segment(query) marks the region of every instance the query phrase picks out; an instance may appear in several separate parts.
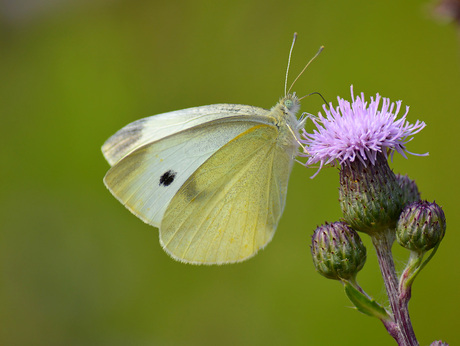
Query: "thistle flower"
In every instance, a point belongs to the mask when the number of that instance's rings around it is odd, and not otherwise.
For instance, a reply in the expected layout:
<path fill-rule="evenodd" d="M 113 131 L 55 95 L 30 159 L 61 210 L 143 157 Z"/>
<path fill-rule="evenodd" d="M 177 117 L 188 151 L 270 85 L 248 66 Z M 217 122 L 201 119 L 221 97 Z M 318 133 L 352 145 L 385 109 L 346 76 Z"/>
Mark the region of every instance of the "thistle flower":
<path fill-rule="evenodd" d="M 363 93 L 355 97 L 351 86 L 352 103 L 338 97 L 338 107 L 324 106 L 325 117 L 321 113 L 316 117 L 310 117 L 316 127 L 312 134 L 304 130 L 301 141 L 305 145 L 303 157 L 307 157 L 306 166 L 320 163 L 314 178 L 323 166 L 328 164 L 340 166 L 340 177 L 339 200 L 343 214 L 342 221 L 324 225 L 317 228 L 313 234 L 311 250 L 316 271 L 327 278 L 339 280 L 344 284 L 345 292 L 350 300 L 360 312 L 379 318 L 391 336 L 401 345 L 418 345 L 410 319 L 408 309 L 412 283 L 420 271 L 434 255 L 445 232 L 445 217 L 442 209 L 433 203 L 420 201 L 420 194 L 414 181 L 405 176 L 396 176 L 389 166 L 388 159 L 396 152 L 406 158 L 407 153 L 415 155 L 406 149 L 406 144 L 427 125 L 419 120 L 412 124 L 407 121 L 408 107 L 402 117 L 397 118 L 401 107 L 401 101 L 394 103 L 378 94 L 367 103 Z M 356 231 L 368 233 L 374 246 L 391 308 L 391 313 L 370 298 L 356 282 L 356 275 L 365 263 L 366 251 Z M 399 279 L 397 275 L 391 250 L 396 237 L 402 246 L 412 249 L 408 265 Z M 428 249 L 433 249 L 427 259 L 422 258 Z M 445 345 L 439 342 L 432 345 Z"/>
<path fill-rule="evenodd" d="M 309 157 L 305 165 L 310 166 L 319 162 L 320 166 L 315 176 L 324 165 L 337 162 L 342 165 L 359 159 L 365 166 L 367 161 L 374 165 L 378 153 L 382 153 L 386 159 L 390 151 L 392 156 L 395 151 L 406 158 L 406 153 L 417 155 L 406 150 L 405 145 L 412 140 L 412 136 L 418 133 L 427 125 L 423 122 L 417 120 L 415 124 L 408 123 L 406 119 L 409 109 L 406 105 L 406 113 L 399 119 L 396 119 L 401 107 L 402 101 L 392 102 L 387 98 L 383 98 L 381 109 L 379 109 L 381 97 L 378 93 L 375 98 L 371 97 L 370 105 L 365 101 L 363 93 L 355 97 L 351 85 L 351 93 L 352 103 L 338 97 L 339 106 L 334 109 L 331 103 L 323 106 L 326 117 L 319 113 L 317 118 L 311 118 L 317 129 L 311 134 L 304 129 L 301 142 L 306 145 L 308 153 L 300 155 Z"/>
<path fill-rule="evenodd" d="M 369 105 L 364 99 L 363 93 L 355 97 L 351 86 L 352 103 L 338 97 L 339 106 L 334 109 L 331 103 L 328 108 L 324 106 L 326 117 L 319 113 L 318 118 L 311 118 L 317 129 L 308 134 L 304 129 L 301 142 L 305 144 L 308 158 L 306 165 L 320 164 L 317 174 L 324 165 L 337 163 L 341 166 L 340 175 L 340 202 L 345 221 L 356 230 L 371 234 L 390 228 L 394 228 L 407 199 L 395 175 L 388 165 L 388 155 L 393 155 L 395 151 L 406 157 L 407 150 L 405 144 L 412 140 L 412 136 L 419 132 L 425 127 L 425 123 L 417 120 L 415 124 L 411 124 L 406 121 L 408 106 L 405 114 L 399 119 L 396 119 L 401 107 L 401 101 L 392 104 L 389 99 L 384 98 L 381 107 L 379 107 L 382 98 L 377 94 L 374 100 L 371 96 L 371 101 Z"/>

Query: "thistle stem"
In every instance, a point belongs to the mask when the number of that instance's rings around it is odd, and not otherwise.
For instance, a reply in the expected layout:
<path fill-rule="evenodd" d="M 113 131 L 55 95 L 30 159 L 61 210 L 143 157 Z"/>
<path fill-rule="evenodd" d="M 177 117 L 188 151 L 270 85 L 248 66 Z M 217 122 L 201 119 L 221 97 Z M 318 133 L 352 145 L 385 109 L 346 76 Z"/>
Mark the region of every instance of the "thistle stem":
<path fill-rule="evenodd" d="M 396 325 L 396 330 L 389 332 L 400 346 L 417 346 L 419 345 L 414 332 L 409 315 L 408 306 L 408 299 L 402 299 L 399 289 L 398 279 L 396 273 L 391 248 L 394 241 L 394 234 L 393 230 L 388 230 L 384 232 L 378 232 L 371 235 L 372 242 L 376 250 L 378 260 L 380 268 L 393 314 L 394 322 Z"/>

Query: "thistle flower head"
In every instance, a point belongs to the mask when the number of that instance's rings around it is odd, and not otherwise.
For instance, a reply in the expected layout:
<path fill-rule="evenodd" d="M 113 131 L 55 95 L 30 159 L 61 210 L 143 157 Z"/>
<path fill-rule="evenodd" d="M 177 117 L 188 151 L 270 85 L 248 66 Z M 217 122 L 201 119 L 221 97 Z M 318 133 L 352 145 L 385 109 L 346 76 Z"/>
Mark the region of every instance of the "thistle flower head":
<path fill-rule="evenodd" d="M 390 228 L 394 228 L 404 205 L 405 205 L 404 193 L 395 175 L 389 166 L 388 161 L 381 152 L 379 153 L 373 165 L 365 165 L 360 159 L 341 166 L 340 174 L 339 200 L 344 219 L 354 230 L 366 233 L 370 235 L 382 232 Z"/>
<path fill-rule="evenodd" d="M 412 139 L 414 135 L 423 129 L 427 124 L 417 120 L 413 125 L 405 120 L 410 107 L 406 107 L 406 112 L 401 118 L 396 119 L 401 108 L 401 101 L 392 102 L 387 98 L 382 98 L 378 93 L 375 98 L 371 97 L 370 103 L 366 102 L 363 93 L 355 97 L 351 86 L 352 103 L 338 97 L 338 106 L 334 109 L 331 102 L 328 107 L 324 106 L 325 117 L 319 112 L 318 117 L 311 119 L 317 128 L 311 134 L 303 130 L 301 142 L 305 144 L 308 154 L 300 155 L 309 157 L 306 163 L 307 166 L 320 162 L 320 170 L 324 165 L 337 162 L 341 165 L 348 162 L 352 162 L 358 159 L 364 164 L 369 160 L 371 164 L 375 163 L 378 153 L 382 153 L 386 159 L 389 152 L 392 156 L 395 151 L 406 157 L 406 153 L 414 154 L 407 151 L 405 145 Z"/>

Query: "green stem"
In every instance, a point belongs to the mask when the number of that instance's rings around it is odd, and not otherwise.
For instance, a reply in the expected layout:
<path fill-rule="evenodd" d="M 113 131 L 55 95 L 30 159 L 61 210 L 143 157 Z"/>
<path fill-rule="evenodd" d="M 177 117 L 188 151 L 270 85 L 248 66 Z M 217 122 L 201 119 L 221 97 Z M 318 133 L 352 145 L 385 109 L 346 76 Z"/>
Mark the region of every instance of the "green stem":
<path fill-rule="evenodd" d="M 397 329 L 396 335 L 392 335 L 400 346 L 418 346 L 419 344 L 415 336 L 409 315 L 408 308 L 408 300 L 401 300 L 398 280 L 392 255 L 391 248 L 394 241 L 394 230 L 389 229 L 389 230 L 372 234 L 371 238 L 376 251 L 379 264 L 382 275 L 393 314 L 394 322 L 396 323 Z"/>
<path fill-rule="evenodd" d="M 427 259 L 424 262 L 423 259 L 425 253 L 419 253 L 412 251 L 410 256 L 408 265 L 401 276 L 399 288 L 400 289 L 401 299 L 408 302 L 410 298 L 411 293 L 411 289 L 413 282 L 417 276 L 420 272 L 434 256 L 439 246 L 438 243 L 433 249 Z"/>

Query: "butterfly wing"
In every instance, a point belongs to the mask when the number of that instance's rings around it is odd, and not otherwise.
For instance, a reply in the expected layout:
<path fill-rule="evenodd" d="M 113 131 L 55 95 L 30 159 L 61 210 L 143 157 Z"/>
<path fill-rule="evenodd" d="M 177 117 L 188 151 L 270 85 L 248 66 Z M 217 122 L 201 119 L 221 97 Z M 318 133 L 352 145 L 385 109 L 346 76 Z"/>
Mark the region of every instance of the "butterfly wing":
<path fill-rule="evenodd" d="M 242 261 L 254 255 L 272 239 L 285 205 L 288 180 L 292 166 L 295 146 L 281 147 L 276 142 L 279 131 L 275 126 L 265 125 L 257 125 L 246 130 L 221 148 L 198 168 L 179 189 L 167 207 L 160 228 L 160 241 L 165 250 L 174 258 L 184 262 L 199 264 L 222 264 Z"/>
<path fill-rule="evenodd" d="M 240 121 L 245 119 L 251 116 L 251 121 L 267 121 L 259 116 L 266 114 L 268 111 L 262 108 L 244 105 L 232 104 L 215 104 L 164 113 L 141 119 L 127 125 L 112 136 L 106 141 L 102 147 L 103 154 L 111 166 L 133 151 L 147 144 L 192 128 L 204 124 L 216 121 L 223 122 L 236 119 Z"/>
<path fill-rule="evenodd" d="M 141 146 L 120 159 L 107 173 L 104 180 L 107 187 L 115 197 L 133 213 L 145 222 L 154 226 L 159 227 L 165 211 L 170 201 L 187 179 L 210 157 L 223 146 L 241 133 L 254 126 L 254 122 L 242 121 L 229 121 L 225 122 L 220 120 L 199 125 Z"/>

